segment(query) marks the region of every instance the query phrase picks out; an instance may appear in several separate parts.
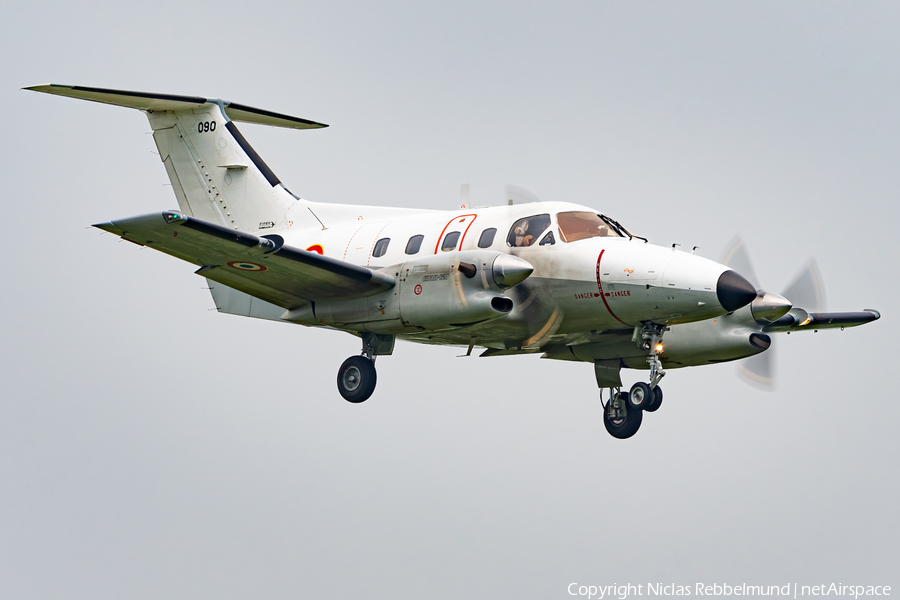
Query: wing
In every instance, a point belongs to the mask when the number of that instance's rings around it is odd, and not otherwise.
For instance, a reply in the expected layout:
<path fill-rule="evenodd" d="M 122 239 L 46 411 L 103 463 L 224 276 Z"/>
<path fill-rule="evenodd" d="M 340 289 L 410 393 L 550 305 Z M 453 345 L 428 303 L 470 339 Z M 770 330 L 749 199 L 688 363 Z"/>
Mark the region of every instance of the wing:
<path fill-rule="evenodd" d="M 854 327 L 878 320 L 881 316 L 879 312 L 873 309 L 866 309 L 860 312 L 812 312 L 808 313 L 802 309 L 794 308 L 787 314 L 761 329 L 765 332 L 786 332 L 837 328 Z"/>
<path fill-rule="evenodd" d="M 393 279 L 375 271 L 284 245 L 283 237 L 276 235 L 258 237 L 189 217 L 173 210 L 93 225 L 135 243 L 152 248 L 199 266 L 198 274 L 286 309 L 296 308 L 310 301 L 360 298 L 392 288 L 395 284 Z"/>

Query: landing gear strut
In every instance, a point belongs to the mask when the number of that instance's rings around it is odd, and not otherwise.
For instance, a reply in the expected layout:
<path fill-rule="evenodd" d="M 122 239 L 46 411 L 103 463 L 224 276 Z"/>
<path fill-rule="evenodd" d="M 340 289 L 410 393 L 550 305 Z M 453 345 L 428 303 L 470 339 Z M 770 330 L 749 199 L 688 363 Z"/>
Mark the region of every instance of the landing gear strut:
<path fill-rule="evenodd" d="M 666 373 L 658 356 L 662 351 L 663 347 L 662 342 L 664 332 L 669 328 L 665 326 L 649 322 L 635 328 L 634 334 L 632 339 L 637 343 L 640 348 L 649 352 L 647 359 L 650 369 L 650 379 L 649 388 L 655 388 Z"/>
<path fill-rule="evenodd" d="M 377 381 L 377 375 L 374 363 L 377 355 L 391 355 L 394 344 L 394 336 L 362 332 L 360 335 L 362 339 L 362 352 L 360 356 L 353 356 L 344 361 L 337 374 L 337 384 L 339 392 L 344 399 L 353 403 L 361 403 L 368 399 L 374 391 Z"/>

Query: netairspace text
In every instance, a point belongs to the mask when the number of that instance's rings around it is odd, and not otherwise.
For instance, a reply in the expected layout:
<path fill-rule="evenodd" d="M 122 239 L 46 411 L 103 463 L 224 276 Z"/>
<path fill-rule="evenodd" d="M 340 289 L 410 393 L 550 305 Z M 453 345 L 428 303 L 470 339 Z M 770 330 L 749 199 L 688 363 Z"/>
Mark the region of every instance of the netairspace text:
<path fill-rule="evenodd" d="M 639 596 L 778 596 L 796 599 L 801 596 L 838 596 L 855 599 L 866 596 L 891 596 L 891 587 L 880 585 L 845 585 L 841 583 L 810 585 L 799 585 L 795 583 L 785 585 L 717 584 L 698 583 L 683 585 L 668 583 L 589 585 L 575 582 L 568 585 L 567 590 L 569 595 L 598 600 L 608 599 L 625 600 L 630 597 Z"/>

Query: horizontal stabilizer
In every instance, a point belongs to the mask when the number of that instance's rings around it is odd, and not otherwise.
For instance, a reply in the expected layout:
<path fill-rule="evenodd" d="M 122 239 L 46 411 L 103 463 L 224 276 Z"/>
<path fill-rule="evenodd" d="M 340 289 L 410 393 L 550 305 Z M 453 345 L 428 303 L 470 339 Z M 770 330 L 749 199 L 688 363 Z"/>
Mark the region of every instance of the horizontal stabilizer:
<path fill-rule="evenodd" d="M 360 298 L 390 289 L 396 284 L 392 278 L 366 268 L 284 245 L 281 236 L 274 235 L 258 237 L 189 217 L 173 210 L 93 225 L 135 243 L 152 248 L 199 266 L 198 274 L 285 309 L 295 308 L 311 301 Z"/>
<path fill-rule="evenodd" d="M 327 127 L 328 125 L 312 121 L 226 101 L 201 97 L 164 94 L 55 84 L 50 84 L 22 88 L 28 90 L 149 111 L 174 111 L 198 108 L 208 103 L 222 104 L 227 117 L 234 121 L 297 129 L 310 129 Z"/>

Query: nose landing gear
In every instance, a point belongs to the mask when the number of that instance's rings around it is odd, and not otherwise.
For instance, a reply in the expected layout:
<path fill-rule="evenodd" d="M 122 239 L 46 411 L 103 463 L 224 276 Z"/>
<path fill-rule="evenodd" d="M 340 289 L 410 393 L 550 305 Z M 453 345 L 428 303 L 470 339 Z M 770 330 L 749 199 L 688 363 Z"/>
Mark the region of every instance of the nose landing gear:
<path fill-rule="evenodd" d="M 339 392 L 344 399 L 352 403 L 361 403 L 368 399 L 374 391 L 377 381 L 377 375 L 374 363 L 377 355 L 391 355 L 394 344 L 394 336 L 362 332 L 362 352 L 360 356 L 353 356 L 344 361 L 337 374 L 337 384 Z"/>
<path fill-rule="evenodd" d="M 643 411 L 650 412 L 655 412 L 660 406 L 662 402 L 663 398 L 663 392 L 661 387 L 658 384 L 653 390 L 654 394 L 652 399 L 648 405 L 644 407 Z"/>
<path fill-rule="evenodd" d="M 628 392 L 622 392 L 619 371 L 621 364 L 614 361 L 595 360 L 595 368 L 598 385 L 601 389 L 601 401 L 604 411 L 604 425 L 611 435 L 619 439 L 625 439 L 634 435 L 641 426 L 644 412 L 656 412 L 662 403 L 663 393 L 659 383 L 666 373 L 659 356 L 663 349 L 662 338 L 667 326 L 648 322 L 636 327 L 632 339 L 641 349 L 648 352 L 647 362 L 650 368 L 650 383 L 638 382 L 633 385 Z M 610 400 L 603 405 L 602 390 L 606 386 L 610 391 Z"/>

